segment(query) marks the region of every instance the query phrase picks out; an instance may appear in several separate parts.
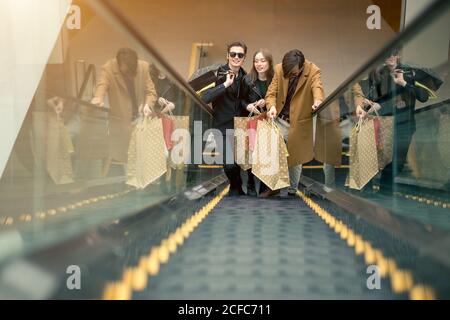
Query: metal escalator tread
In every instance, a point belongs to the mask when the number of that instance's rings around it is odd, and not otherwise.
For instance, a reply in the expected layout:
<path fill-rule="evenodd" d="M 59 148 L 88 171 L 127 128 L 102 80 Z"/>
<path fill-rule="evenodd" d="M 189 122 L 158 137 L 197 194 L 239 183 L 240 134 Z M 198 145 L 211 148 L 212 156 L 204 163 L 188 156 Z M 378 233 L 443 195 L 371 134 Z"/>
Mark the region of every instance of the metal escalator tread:
<path fill-rule="evenodd" d="M 368 274 L 362 257 L 355 255 L 353 249 L 348 247 L 333 231 L 298 198 L 280 199 L 260 199 L 248 197 L 229 197 L 223 199 L 213 211 L 170 259 L 168 265 L 163 265 L 158 275 L 150 279 L 146 291 L 134 293 L 133 299 L 332 299 L 393 299 L 401 297 L 390 292 L 390 284 L 382 280 L 380 290 L 368 290 L 366 284 Z"/>

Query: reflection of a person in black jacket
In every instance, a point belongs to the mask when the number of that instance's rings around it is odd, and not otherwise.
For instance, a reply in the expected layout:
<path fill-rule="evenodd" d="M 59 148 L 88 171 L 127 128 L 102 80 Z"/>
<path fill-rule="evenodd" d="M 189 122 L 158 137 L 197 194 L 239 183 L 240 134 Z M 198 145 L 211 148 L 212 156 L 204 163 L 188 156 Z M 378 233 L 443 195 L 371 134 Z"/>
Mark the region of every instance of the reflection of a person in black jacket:
<path fill-rule="evenodd" d="M 394 133 L 393 156 L 393 161 L 382 170 L 380 181 L 380 192 L 388 194 L 392 194 L 394 181 L 395 176 L 401 172 L 406 162 L 408 152 L 412 137 L 416 129 L 415 120 L 415 103 L 416 99 L 425 103 L 428 99 L 428 94 L 424 89 L 415 85 L 416 78 L 414 70 L 399 62 L 400 56 L 398 51 L 393 51 L 385 61 L 385 65 L 371 73 L 368 80 L 361 82 L 363 94 L 367 99 L 363 99 L 361 103 L 357 104 L 356 114 L 360 117 L 364 117 L 367 112 L 378 109 L 380 115 L 394 115 Z"/>
<path fill-rule="evenodd" d="M 229 154 L 227 158 L 227 153 L 234 153 L 234 132 L 229 129 L 234 129 L 234 117 L 242 115 L 242 95 L 243 79 L 246 73 L 242 68 L 247 51 L 246 45 L 241 42 L 234 42 L 228 45 L 227 54 L 228 63 L 219 67 L 217 75 L 218 79 L 215 87 L 205 91 L 202 98 L 206 103 L 212 103 L 213 109 L 213 127 L 219 130 L 222 134 L 223 144 L 223 157 L 224 169 L 230 183 L 230 195 L 235 195 L 244 194 L 241 187 L 240 167 L 234 161 L 234 155 Z"/>

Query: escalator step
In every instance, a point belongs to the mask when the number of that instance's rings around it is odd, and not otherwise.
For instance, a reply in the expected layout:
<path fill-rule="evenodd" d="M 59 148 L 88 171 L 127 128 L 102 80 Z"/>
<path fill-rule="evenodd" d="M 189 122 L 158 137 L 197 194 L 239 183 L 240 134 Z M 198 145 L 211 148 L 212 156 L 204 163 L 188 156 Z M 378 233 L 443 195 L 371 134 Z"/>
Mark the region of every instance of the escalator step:
<path fill-rule="evenodd" d="M 167 265 L 162 266 L 160 273 L 149 281 L 146 291 L 134 294 L 134 299 L 271 299 L 334 298 L 363 298 L 368 299 L 391 298 L 400 298 L 391 293 L 389 284 L 382 282 L 382 290 L 369 290 L 366 286 L 367 275 L 363 257 L 355 255 L 353 249 L 346 246 L 340 238 L 298 198 L 279 199 L 259 199 L 247 197 L 224 198 L 173 256 Z"/>

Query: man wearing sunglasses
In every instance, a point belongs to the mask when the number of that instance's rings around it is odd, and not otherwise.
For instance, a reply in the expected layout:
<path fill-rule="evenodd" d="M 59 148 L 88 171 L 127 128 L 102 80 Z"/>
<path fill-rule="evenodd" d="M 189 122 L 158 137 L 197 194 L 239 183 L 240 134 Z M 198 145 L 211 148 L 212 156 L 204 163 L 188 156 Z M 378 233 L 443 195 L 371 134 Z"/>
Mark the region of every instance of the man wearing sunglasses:
<path fill-rule="evenodd" d="M 224 170 L 230 182 L 230 190 L 229 195 L 240 195 L 244 194 L 241 187 L 242 183 L 240 175 L 240 168 L 234 161 L 234 135 L 233 131 L 234 127 L 234 117 L 241 116 L 242 112 L 243 79 L 246 74 L 242 67 L 247 53 L 247 46 L 241 42 L 233 42 L 227 46 L 227 63 L 218 68 L 217 73 L 218 80 L 215 87 L 208 90 L 203 94 L 202 99 L 207 103 L 212 103 L 213 111 L 213 128 L 218 129 L 221 133 L 221 137 L 215 137 L 223 139 L 223 158 Z"/>

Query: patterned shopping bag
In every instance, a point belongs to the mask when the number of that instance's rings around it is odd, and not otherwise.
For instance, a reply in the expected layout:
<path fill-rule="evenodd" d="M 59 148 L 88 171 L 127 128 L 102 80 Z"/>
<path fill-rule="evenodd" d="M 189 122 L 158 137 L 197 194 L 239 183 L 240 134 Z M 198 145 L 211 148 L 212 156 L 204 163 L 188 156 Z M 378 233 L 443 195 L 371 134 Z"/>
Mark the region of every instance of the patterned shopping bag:
<path fill-rule="evenodd" d="M 127 174 L 128 178 L 126 183 L 140 189 L 144 188 L 165 174 L 167 170 L 166 157 L 166 148 L 164 138 L 162 120 L 157 117 L 152 118 L 147 117 L 139 119 L 132 133 L 128 153 L 128 170 Z"/>
<path fill-rule="evenodd" d="M 73 172 L 72 168 L 71 155 L 74 151 L 74 149 L 70 135 L 61 118 L 56 114 L 50 113 L 48 119 L 47 125 L 46 144 L 47 148 L 46 157 L 46 167 L 49 174 L 55 184 L 65 184 L 73 182 Z"/>
<path fill-rule="evenodd" d="M 377 116 L 373 118 L 374 127 L 378 158 L 378 166 L 380 171 L 384 169 L 388 164 L 392 162 L 393 154 L 393 116 Z"/>
<path fill-rule="evenodd" d="M 263 182 L 272 190 L 276 190 L 290 186 L 287 157 L 288 157 L 288 151 L 282 135 L 272 120 L 260 120 L 257 124 L 256 141 L 254 150 L 252 156 L 253 158 L 252 173 Z"/>
<path fill-rule="evenodd" d="M 248 146 L 247 124 L 249 117 L 234 117 L 234 137 L 235 135 L 234 151 L 235 161 L 244 171 L 250 169 L 252 166 L 250 162 L 250 158 Z"/>
<path fill-rule="evenodd" d="M 244 171 L 250 169 L 252 166 L 252 154 L 255 146 L 257 125 L 258 121 L 263 119 L 262 115 L 253 116 L 253 118 L 251 113 L 248 117 L 234 117 L 234 132 L 235 138 L 234 149 L 235 161 Z"/>
<path fill-rule="evenodd" d="M 378 156 L 375 137 L 374 123 L 373 119 L 360 119 L 359 121 L 352 130 L 350 136 L 350 163 L 349 174 L 347 182 L 349 187 L 354 189 L 361 190 L 378 172 Z"/>

